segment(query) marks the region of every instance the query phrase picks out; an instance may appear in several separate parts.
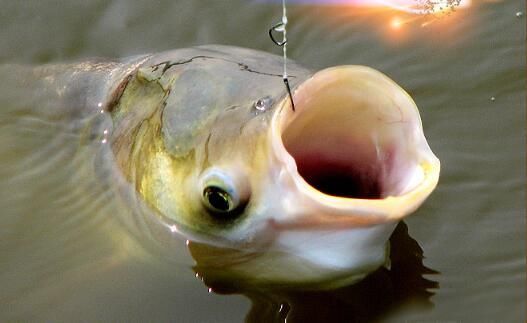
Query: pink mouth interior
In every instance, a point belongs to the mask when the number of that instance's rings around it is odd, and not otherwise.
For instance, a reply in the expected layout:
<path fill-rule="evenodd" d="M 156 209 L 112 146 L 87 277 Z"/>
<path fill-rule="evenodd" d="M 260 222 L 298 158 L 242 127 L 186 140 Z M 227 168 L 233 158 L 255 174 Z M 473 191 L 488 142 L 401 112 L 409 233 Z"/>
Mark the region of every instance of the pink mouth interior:
<path fill-rule="evenodd" d="M 331 138 L 325 142 L 316 143 L 300 149 L 293 146 L 289 148 L 290 152 L 294 157 L 296 161 L 299 174 L 312 186 L 321 192 L 330 195 L 351 198 L 378 199 L 383 197 L 383 173 L 384 169 L 390 168 L 391 164 L 389 160 L 379 160 L 364 151 L 357 153 L 365 159 L 357 160 L 354 155 L 343 150 L 338 143 L 331 142 Z"/>
<path fill-rule="evenodd" d="M 346 198 L 377 199 L 403 194 L 418 167 L 417 159 L 409 147 L 413 127 L 412 123 L 404 120 L 402 109 L 388 96 L 378 92 L 376 88 L 362 87 L 339 80 L 325 81 L 323 85 L 313 81 L 314 85 L 307 85 L 297 93 L 297 111 L 292 114 L 294 119 L 287 125 L 282 134 L 282 140 L 286 149 L 296 162 L 298 172 L 309 185 L 324 194 Z"/>

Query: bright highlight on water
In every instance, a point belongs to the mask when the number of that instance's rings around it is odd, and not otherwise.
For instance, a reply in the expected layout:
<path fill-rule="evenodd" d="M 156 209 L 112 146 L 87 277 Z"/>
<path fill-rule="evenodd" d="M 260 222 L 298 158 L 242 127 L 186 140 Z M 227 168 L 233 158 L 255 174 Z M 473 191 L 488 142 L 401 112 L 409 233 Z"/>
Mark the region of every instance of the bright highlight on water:
<path fill-rule="evenodd" d="M 435 14 L 451 10 L 467 8 L 471 5 L 471 0 L 290 0 L 291 3 L 302 4 L 333 5 L 338 5 L 358 7 L 369 8 L 387 8 L 401 11 L 413 14 Z M 257 0 L 260 2 L 265 2 L 265 0 Z M 275 2 L 277 1 L 271 0 L 267 2 Z"/>

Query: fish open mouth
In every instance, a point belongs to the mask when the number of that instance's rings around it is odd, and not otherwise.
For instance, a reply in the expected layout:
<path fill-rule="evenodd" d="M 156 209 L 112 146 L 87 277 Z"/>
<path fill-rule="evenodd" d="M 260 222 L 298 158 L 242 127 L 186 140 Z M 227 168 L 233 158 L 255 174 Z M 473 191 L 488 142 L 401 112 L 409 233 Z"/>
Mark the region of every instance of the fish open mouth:
<path fill-rule="evenodd" d="M 370 68 L 358 66 L 345 66 L 330 68 L 317 73 L 298 87 L 294 93 L 295 111 L 291 109 L 290 103 L 285 102 L 280 111 L 275 114 L 273 121 L 275 147 L 282 150 L 295 183 L 301 191 L 321 201 L 337 201 L 357 205 L 356 200 L 375 201 L 404 196 L 412 192 L 420 196 L 415 201 L 422 201 L 436 187 L 439 171 L 439 162 L 430 149 L 424 137 L 418 111 L 413 101 L 405 91 L 383 74 Z"/>

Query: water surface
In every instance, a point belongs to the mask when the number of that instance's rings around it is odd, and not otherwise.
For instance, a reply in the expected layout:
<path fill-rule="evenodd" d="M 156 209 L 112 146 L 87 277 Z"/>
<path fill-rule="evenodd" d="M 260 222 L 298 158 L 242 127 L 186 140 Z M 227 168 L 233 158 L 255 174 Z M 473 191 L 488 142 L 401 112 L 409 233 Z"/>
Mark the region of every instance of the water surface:
<path fill-rule="evenodd" d="M 191 269 L 192 262 L 181 243 L 174 243 L 174 254 L 158 253 L 154 242 L 123 227 L 121 219 L 127 216 L 127 205 L 115 197 L 97 170 L 93 146 L 80 144 L 74 125 L 53 124 L 29 113 L 16 113 L 9 105 L 0 107 L 0 319 L 28 321 L 130 321 L 241 322 L 246 316 L 251 321 L 304 321 L 465 322 L 525 322 L 525 2 L 513 0 L 481 2 L 421 28 L 427 18 L 414 19 L 397 31 L 390 28 L 391 17 L 412 18 L 396 12 L 354 10 L 349 8 L 290 5 L 289 57 L 313 69 L 342 64 L 364 64 L 388 74 L 411 94 L 419 107 L 428 142 L 442 163 L 441 183 L 426 203 L 397 230 L 391 269 L 376 272 L 363 283 L 331 292 L 246 291 L 232 286 L 217 287 L 213 294 Z M 38 64 L 80 60 L 90 57 L 121 57 L 210 43 L 243 46 L 281 54 L 268 38 L 267 29 L 280 18 L 280 6 L 244 1 L 114 1 L 0 1 L 0 63 Z"/>

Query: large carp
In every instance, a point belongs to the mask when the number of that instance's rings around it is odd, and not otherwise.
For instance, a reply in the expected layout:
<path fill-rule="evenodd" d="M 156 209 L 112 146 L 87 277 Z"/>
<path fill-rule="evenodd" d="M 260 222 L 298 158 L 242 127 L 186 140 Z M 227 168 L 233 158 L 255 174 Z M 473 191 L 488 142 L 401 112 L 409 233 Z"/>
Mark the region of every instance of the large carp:
<path fill-rule="evenodd" d="M 294 110 L 281 76 L 282 57 L 247 49 L 221 46 L 207 46 L 172 51 L 117 61 L 99 60 L 80 63 L 42 66 L 1 66 L 0 73 L 9 90 L 2 90 L 0 104 L 10 103 L 13 113 L 36 114 L 41 119 L 68 125 L 67 130 L 97 148 L 99 180 L 118 190 L 130 207 L 144 206 L 151 212 L 137 212 L 139 219 L 122 219 L 126 223 L 142 222 L 157 233 L 153 236 L 186 239 L 200 273 L 212 272 L 254 283 L 283 283 L 331 286 L 357 281 L 386 262 L 388 250 L 387 241 L 399 220 L 416 210 L 435 188 L 441 166 L 426 142 L 417 108 L 408 94 L 382 73 L 364 66 L 339 66 L 313 73 L 293 63 L 289 67 Z"/>

